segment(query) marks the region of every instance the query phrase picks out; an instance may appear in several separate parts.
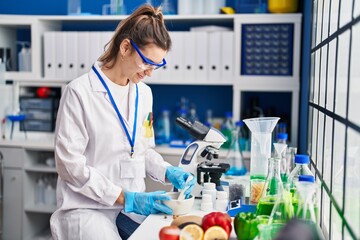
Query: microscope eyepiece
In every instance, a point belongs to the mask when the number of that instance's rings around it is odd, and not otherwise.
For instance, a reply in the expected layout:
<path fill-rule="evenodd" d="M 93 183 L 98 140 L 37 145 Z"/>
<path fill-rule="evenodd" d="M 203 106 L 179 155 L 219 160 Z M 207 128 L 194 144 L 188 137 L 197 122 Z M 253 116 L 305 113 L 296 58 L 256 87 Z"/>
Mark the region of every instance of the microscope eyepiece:
<path fill-rule="evenodd" d="M 177 117 L 176 120 L 176 124 L 177 124 L 181 127 L 187 130 L 191 128 L 192 127 L 192 123 L 188 120 L 182 117 Z"/>
<path fill-rule="evenodd" d="M 206 136 L 210 129 L 210 128 L 200 122 L 196 121 L 193 123 L 190 121 L 182 117 L 177 117 L 176 119 L 176 123 L 181 127 L 188 131 L 192 136 L 199 140 L 203 140 Z"/>

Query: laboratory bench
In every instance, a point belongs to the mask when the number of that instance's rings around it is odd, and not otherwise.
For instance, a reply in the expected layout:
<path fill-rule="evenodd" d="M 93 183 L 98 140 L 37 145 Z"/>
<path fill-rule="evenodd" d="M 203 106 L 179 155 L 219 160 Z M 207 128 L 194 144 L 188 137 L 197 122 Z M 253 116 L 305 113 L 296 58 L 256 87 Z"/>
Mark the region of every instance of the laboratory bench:
<path fill-rule="evenodd" d="M 159 238 L 159 233 L 162 227 L 169 226 L 174 219 L 174 215 L 156 214 L 150 214 L 145 220 L 136 230 L 130 237 L 129 240 L 137 240 L 141 239 L 154 240 L 158 240 Z M 193 215 L 202 217 L 210 212 L 201 211 L 200 208 L 201 200 L 197 199 L 195 199 L 194 204 L 192 210 L 188 215 Z M 234 230 L 232 226 L 231 236 L 230 234 L 230 240 L 237 240 L 236 235 Z"/>
<path fill-rule="evenodd" d="M 16 140 L 0 140 L 0 157 L 3 167 L 3 239 L 26 239 L 26 236 L 31 236 L 30 239 L 44 232 L 48 231 L 50 215 L 56 210 L 56 203 L 52 198 L 45 204 L 36 204 L 36 186 L 40 178 L 46 181 L 56 181 L 57 175 L 54 159 L 54 137 L 50 135 L 44 137 L 28 140 L 20 138 Z M 168 162 L 177 167 L 185 148 L 172 148 L 165 146 L 160 146 L 155 148 L 164 158 Z M 147 177 L 145 180 L 146 186 L 148 192 L 159 190 L 170 191 L 172 187 L 171 185 L 164 185 Z M 220 150 L 218 161 L 224 161 L 226 156 L 226 150 Z M 245 163 L 249 165 L 248 158 Z M 52 189 L 53 194 L 56 189 Z"/>

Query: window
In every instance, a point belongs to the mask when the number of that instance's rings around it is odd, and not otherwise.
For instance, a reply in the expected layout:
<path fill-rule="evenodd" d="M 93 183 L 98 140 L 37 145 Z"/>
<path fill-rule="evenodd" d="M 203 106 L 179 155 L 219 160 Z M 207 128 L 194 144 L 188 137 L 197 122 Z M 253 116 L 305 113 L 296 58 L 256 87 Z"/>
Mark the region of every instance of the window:
<path fill-rule="evenodd" d="M 318 183 L 321 184 L 320 198 L 320 224 L 325 236 L 331 239 L 360 239 L 360 233 L 360 64 L 360 0 L 314 0 L 313 5 L 313 13 L 311 59 L 311 71 L 308 108 L 308 152 L 311 156 L 312 162 L 312 170 L 316 175 Z"/>

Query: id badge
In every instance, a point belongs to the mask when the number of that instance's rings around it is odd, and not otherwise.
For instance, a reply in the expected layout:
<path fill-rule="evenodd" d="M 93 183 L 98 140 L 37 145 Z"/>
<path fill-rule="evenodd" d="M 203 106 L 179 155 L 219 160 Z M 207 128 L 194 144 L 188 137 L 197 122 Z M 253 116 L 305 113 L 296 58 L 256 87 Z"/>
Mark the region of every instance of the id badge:
<path fill-rule="evenodd" d="M 125 160 L 121 161 L 120 166 L 120 170 L 121 178 L 145 178 L 146 176 L 145 163 L 145 158 L 142 156 L 134 156 L 133 158 L 129 158 Z"/>

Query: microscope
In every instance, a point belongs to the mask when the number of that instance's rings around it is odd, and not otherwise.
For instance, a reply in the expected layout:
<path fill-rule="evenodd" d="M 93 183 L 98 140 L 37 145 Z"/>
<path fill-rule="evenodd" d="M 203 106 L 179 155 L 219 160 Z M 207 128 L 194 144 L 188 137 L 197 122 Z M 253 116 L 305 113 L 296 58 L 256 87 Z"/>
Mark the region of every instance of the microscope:
<path fill-rule="evenodd" d="M 192 122 L 179 116 L 176 120 L 177 124 L 189 132 L 196 140 L 187 146 L 180 160 L 179 167 L 182 167 L 186 171 L 192 173 L 197 180 L 197 183 L 193 190 L 192 195 L 196 197 L 201 197 L 202 186 L 204 182 L 211 182 L 215 183 L 218 190 L 222 189 L 220 181 L 221 176 L 230 168 L 230 165 L 226 163 L 214 163 L 210 161 L 214 158 L 216 159 L 219 157 L 218 153 L 221 146 L 226 140 L 223 134 L 215 128 L 210 128 L 198 121 Z M 198 157 L 204 158 L 202 160 L 198 159 Z"/>

